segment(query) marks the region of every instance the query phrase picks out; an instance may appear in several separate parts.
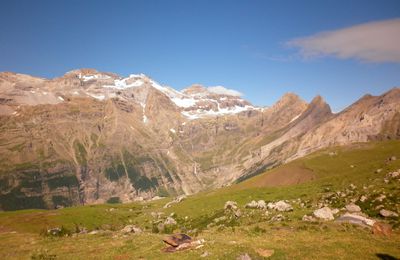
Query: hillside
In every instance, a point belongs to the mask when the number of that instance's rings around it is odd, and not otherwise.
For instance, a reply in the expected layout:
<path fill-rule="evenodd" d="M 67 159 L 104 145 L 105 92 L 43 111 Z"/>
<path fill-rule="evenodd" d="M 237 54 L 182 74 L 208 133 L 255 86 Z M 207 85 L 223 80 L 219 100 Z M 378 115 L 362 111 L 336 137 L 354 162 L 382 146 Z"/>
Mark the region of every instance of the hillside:
<path fill-rule="evenodd" d="M 258 174 L 266 170 L 327 147 L 376 140 L 399 139 L 400 89 L 395 88 L 380 96 L 365 96 L 342 112 L 334 114 L 322 97 L 317 96 L 309 104 L 293 93 L 286 94 L 277 102 L 269 107 L 256 107 L 241 97 L 237 91 L 220 86 L 207 86 L 193 85 L 181 91 L 162 85 L 144 74 L 132 74 L 126 77 L 90 69 L 82 69 L 69 72 L 59 78 L 47 79 L 9 72 L 0 72 L 0 210 L 11 210 L 33 208 L 45 208 L 50 209 L 76 205 L 99 204 L 111 201 L 131 202 L 181 194 L 187 195 L 222 187 Z"/>
<path fill-rule="evenodd" d="M 200 259 L 234 259 L 241 255 L 247 254 L 253 259 L 260 259 L 268 255 L 272 259 L 375 259 L 386 256 L 399 257 L 400 225 L 400 217 L 383 217 L 380 213 L 382 209 L 400 213 L 400 202 L 399 175 L 392 174 L 400 169 L 400 141 L 381 141 L 379 142 L 361 143 L 321 150 L 239 183 L 213 191 L 198 193 L 168 207 L 163 207 L 173 199 L 163 199 L 151 202 L 140 202 L 124 204 L 109 204 L 74 207 L 55 210 L 26 210 L 0 213 L 0 258 L 5 259 L 17 259 L 33 257 L 49 259 L 54 255 L 59 259 Z M 352 225 L 337 221 L 350 209 L 346 206 L 354 202 L 369 219 L 390 224 L 394 231 L 388 236 L 372 234 L 370 225 Z M 184 232 L 198 239 L 205 239 L 202 247 L 171 253 L 165 253 L 161 251 L 165 246 L 161 240 L 165 233 Z M 244 207 L 253 200 L 264 200 L 267 204 L 283 200 L 294 209 L 290 211 L 280 211 L 268 208 L 262 209 Z M 312 216 L 314 211 L 325 206 L 340 210 L 334 214 L 335 221 L 317 219 L 312 221 L 304 219 L 304 215 Z M 48 229 L 62 226 L 64 234 L 71 234 L 62 237 L 46 235 Z M 141 229 L 142 233 L 125 233 L 120 230 L 130 224 Z M 227 201 L 236 201 L 240 213 L 223 208 Z M 165 224 L 168 218 L 172 218 L 177 224 Z"/>

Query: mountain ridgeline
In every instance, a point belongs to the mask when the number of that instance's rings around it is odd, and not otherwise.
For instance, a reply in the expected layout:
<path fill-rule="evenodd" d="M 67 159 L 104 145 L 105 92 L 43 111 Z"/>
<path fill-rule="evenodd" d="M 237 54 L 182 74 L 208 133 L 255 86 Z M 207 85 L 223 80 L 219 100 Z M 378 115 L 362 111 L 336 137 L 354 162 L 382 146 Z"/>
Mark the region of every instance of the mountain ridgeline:
<path fill-rule="evenodd" d="M 46 79 L 8 72 L 0 73 L 0 209 L 7 210 L 30 208 L 47 208 L 116 201 L 125 202 L 169 195 L 190 194 L 205 190 L 221 187 L 326 147 L 367 141 L 400 138 L 400 88 L 395 88 L 380 96 L 365 96 L 341 112 L 334 115 L 322 97 L 317 96 L 309 104 L 294 94 L 286 94 L 272 107 L 257 107 L 242 99 L 239 92 L 221 87 L 204 87 L 196 84 L 180 92 L 162 85 L 142 74 L 124 78 L 112 73 L 103 73 L 88 68 L 69 72 L 60 78 Z"/>

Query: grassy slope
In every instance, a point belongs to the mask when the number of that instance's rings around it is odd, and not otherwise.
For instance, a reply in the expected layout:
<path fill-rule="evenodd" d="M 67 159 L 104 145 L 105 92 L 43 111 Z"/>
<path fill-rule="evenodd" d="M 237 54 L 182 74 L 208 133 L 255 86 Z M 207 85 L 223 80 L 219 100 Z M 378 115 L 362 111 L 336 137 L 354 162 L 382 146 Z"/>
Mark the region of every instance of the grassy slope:
<path fill-rule="evenodd" d="M 148 203 L 86 206 L 47 211 L 43 210 L 28 210 L 0 213 L 0 259 L 24 259 L 36 254 L 55 254 L 60 259 L 82 259 L 86 258 L 123 259 L 197 259 L 205 250 L 210 253 L 209 259 L 235 259 L 240 253 L 249 253 L 255 259 L 260 258 L 257 249 L 275 249 L 272 259 L 376 259 L 375 254 L 384 253 L 400 257 L 400 235 L 397 230 L 391 238 L 374 237 L 369 230 L 351 226 L 332 223 L 307 223 L 300 221 L 302 215 L 311 213 L 323 195 L 330 191 L 346 190 L 351 182 L 358 187 L 355 195 L 370 194 L 371 199 L 384 192 L 389 196 L 384 206 L 400 211 L 400 190 L 398 182 L 383 183 L 383 178 L 387 172 L 400 168 L 400 159 L 387 163 L 386 159 L 393 155 L 400 158 L 400 141 L 385 142 L 355 145 L 351 147 L 331 148 L 292 162 L 238 184 L 211 192 L 198 194 L 190 197 L 186 200 L 167 209 L 161 208 L 169 199 Z M 165 254 L 160 251 L 163 246 L 161 239 L 163 235 L 152 233 L 152 220 L 151 212 L 175 213 L 180 229 L 184 231 L 198 229 L 197 237 L 206 239 L 205 248 L 171 254 Z M 244 209 L 244 205 L 251 200 L 263 199 L 267 201 L 273 201 L 282 199 L 293 200 L 299 198 L 307 202 L 308 207 L 304 208 L 292 202 L 295 211 L 283 214 L 288 218 L 283 222 L 269 222 L 269 218 L 259 211 Z M 269 174 L 277 174 L 281 171 L 286 173 L 304 168 L 309 169 L 315 175 L 315 180 L 300 184 L 282 187 L 258 187 Z M 42 237 L 38 234 L 44 229 L 62 225 L 71 231 L 77 226 L 85 227 L 90 230 L 97 229 L 110 230 L 102 234 L 55 238 Z M 223 205 L 228 200 L 236 201 L 244 214 L 239 220 L 224 226 L 206 227 L 216 217 L 223 215 Z M 118 230 L 131 222 L 148 231 L 142 234 L 125 236 L 112 230 Z M 372 216 L 376 216 L 375 204 L 370 202 L 360 205 L 363 210 Z M 346 201 L 335 201 L 337 208 L 343 207 Z M 399 218 L 390 221 L 397 228 Z M 374 173 L 379 167 L 384 170 L 378 174 Z M 332 156 L 328 153 L 336 151 L 337 155 Z M 110 212 L 110 208 L 116 209 Z"/>

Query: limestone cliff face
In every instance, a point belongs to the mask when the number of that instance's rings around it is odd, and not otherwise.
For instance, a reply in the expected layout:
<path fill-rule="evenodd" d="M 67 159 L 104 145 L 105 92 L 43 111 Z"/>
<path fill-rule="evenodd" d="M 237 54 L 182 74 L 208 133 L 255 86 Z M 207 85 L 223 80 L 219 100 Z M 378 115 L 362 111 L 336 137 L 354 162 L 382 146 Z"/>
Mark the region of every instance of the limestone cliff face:
<path fill-rule="evenodd" d="M 143 198 L 149 199 L 156 195 L 192 193 L 229 184 L 237 180 L 326 146 L 379 139 L 400 137 L 399 89 L 395 89 L 379 97 L 366 96 L 339 114 L 332 114 L 328 105 L 318 96 L 309 105 L 294 94 L 287 94 L 273 106 L 268 108 L 255 107 L 241 97 L 239 92 L 220 87 L 207 87 L 196 85 L 181 92 L 159 84 L 145 75 L 133 75 L 123 78 L 111 73 L 104 73 L 89 69 L 71 71 L 61 78 L 47 79 L 12 73 L 0 73 L 0 209 L 6 210 L 28 208 L 50 208 L 89 203 L 102 203 L 112 198 L 125 202 Z"/>

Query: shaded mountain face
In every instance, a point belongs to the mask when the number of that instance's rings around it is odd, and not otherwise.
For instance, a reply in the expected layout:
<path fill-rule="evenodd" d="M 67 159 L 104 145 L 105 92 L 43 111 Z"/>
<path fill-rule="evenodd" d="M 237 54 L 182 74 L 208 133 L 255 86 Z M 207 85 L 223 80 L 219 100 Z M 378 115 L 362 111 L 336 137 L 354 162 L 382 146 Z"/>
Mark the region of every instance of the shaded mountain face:
<path fill-rule="evenodd" d="M 29 208 L 50 208 L 90 203 L 103 203 L 111 199 L 124 202 L 176 194 L 190 194 L 207 189 L 220 187 L 327 146 L 379 139 L 400 137 L 400 90 L 395 89 L 379 97 L 366 96 L 339 114 L 332 114 L 330 108 L 321 97 L 316 97 L 309 105 L 294 94 L 285 94 L 274 106 L 261 108 L 254 106 L 242 98 L 239 92 L 221 87 L 206 87 L 196 84 L 180 92 L 162 85 L 142 74 L 124 78 L 112 73 L 104 73 L 89 69 L 70 71 L 62 77 L 49 80 L 15 73 L 0 73 L 0 209 L 7 210 Z"/>

